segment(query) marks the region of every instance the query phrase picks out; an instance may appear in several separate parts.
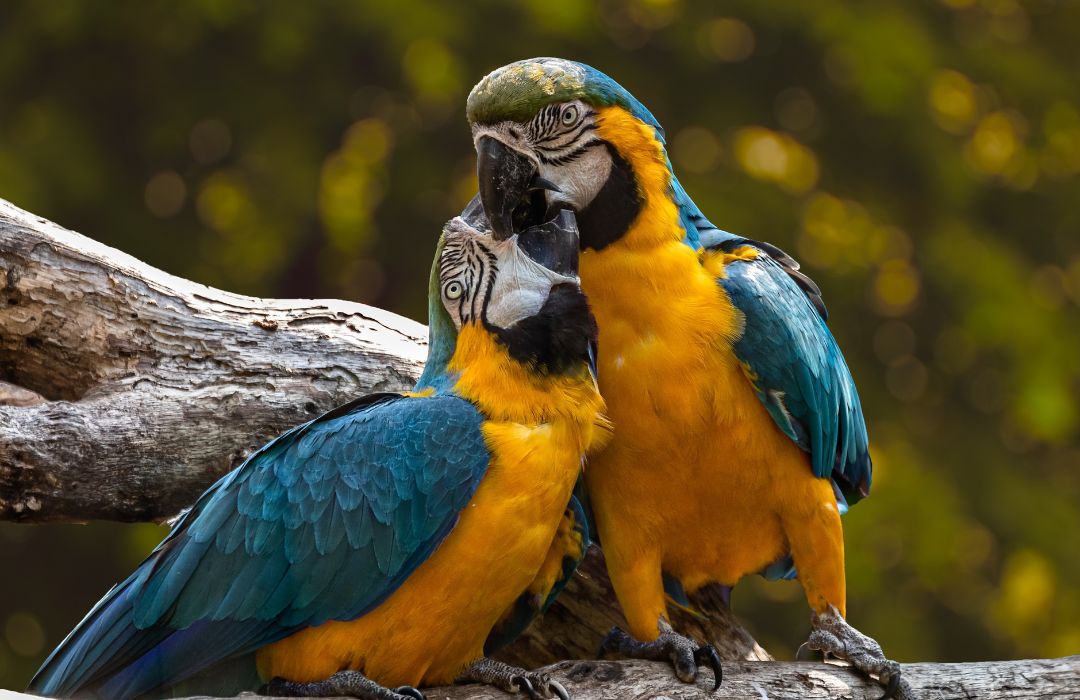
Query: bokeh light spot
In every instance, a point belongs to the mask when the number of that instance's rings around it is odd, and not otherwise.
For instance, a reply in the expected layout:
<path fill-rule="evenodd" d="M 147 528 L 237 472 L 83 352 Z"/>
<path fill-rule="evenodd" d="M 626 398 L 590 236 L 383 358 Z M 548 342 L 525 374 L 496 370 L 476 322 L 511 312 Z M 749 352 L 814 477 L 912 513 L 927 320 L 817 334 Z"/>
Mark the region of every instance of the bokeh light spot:
<path fill-rule="evenodd" d="M 187 188 L 185 182 L 179 174 L 171 170 L 167 170 L 154 174 L 147 183 L 144 190 L 144 201 L 147 208 L 153 215 L 159 218 L 167 218 L 175 216 L 182 209 L 187 197 Z"/>
<path fill-rule="evenodd" d="M 458 95 L 462 90 L 462 71 L 458 57 L 447 48 L 442 42 L 432 38 L 414 40 L 406 49 L 403 60 L 403 66 L 406 77 L 420 96 L 431 100 L 442 101 Z"/>
<path fill-rule="evenodd" d="M 741 20 L 728 17 L 720 17 L 705 23 L 700 29 L 698 35 L 701 52 L 704 57 L 718 61 L 727 62 L 736 62 L 744 60 L 753 54 L 755 43 L 755 36 L 749 25 Z"/>
<path fill-rule="evenodd" d="M 966 150 L 967 161 L 979 172 L 991 175 L 999 175 L 1005 172 L 1006 168 L 1021 148 L 1019 126 L 1014 117 L 1002 111 L 998 111 L 988 115 L 979 122 Z"/>
<path fill-rule="evenodd" d="M 787 135 L 764 128 L 755 126 L 741 129 L 736 133 L 734 147 L 736 158 L 744 171 L 756 179 L 774 182 L 787 191 L 799 194 L 807 192 L 816 184 L 819 172 L 817 159 L 813 152 Z"/>
<path fill-rule="evenodd" d="M 918 297 L 920 285 L 918 272 L 908 261 L 899 259 L 886 261 L 880 267 L 873 284 L 875 305 L 878 311 L 885 315 L 901 315 L 909 311 Z"/>
<path fill-rule="evenodd" d="M 8 617 L 4 627 L 5 639 L 9 647 L 17 654 L 30 657 L 35 656 L 42 651 L 45 641 L 45 635 L 40 623 L 34 616 L 24 612 L 17 612 Z"/>
<path fill-rule="evenodd" d="M 718 139 L 710 130 L 697 126 L 689 126 L 678 133 L 672 141 L 672 151 L 676 161 L 681 168 L 693 173 L 705 173 L 714 169 L 720 157 L 721 149 Z"/>
<path fill-rule="evenodd" d="M 929 92 L 929 99 L 933 118 L 941 128 L 952 133 L 964 133 L 970 128 L 976 118 L 977 110 L 976 90 L 974 85 L 965 75 L 953 70 L 939 70 L 932 76 Z"/>
<path fill-rule="evenodd" d="M 1029 634 L 1032 624 L 1048 615 L 1056 591 L 1056 579 L 1052 566 L 1042 554 L 1029 549 L 1024 549 L 1011 554 L 1006 561 L 1001 587 L 995 609 L 998 618 L 1011 634 L 1023 637 Z"/>
<path fill-rule="evenodd" d="M 209 165 L 217 162 L 226 156 L 230 151 L 232 144 L 232 136 L 229 128 L 221 119 L 207 118 L 198 122 L 192 127 L 189 137 L 189 146 L 192 156 L 197 163 L 204 165 Z"/>

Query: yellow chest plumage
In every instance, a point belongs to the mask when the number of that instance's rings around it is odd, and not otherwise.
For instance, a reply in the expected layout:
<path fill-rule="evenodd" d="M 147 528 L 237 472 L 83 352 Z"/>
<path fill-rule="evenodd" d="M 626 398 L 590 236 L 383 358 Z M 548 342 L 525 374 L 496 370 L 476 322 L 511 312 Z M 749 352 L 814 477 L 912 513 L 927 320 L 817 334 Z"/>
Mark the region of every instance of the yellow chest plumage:
<path fill-rule="evenodd" d="M 586 250 L 580 260 L 581 280 L 599 325 L 599 383 L 616 430 L 609 447 L 591 459 L 585 475 L 612 577 L 635 636 L 646 639 L 656 636 L 656 617 L 664 612 L 657 580 L 660 570 L 678 577 L 689 591 L 712 580 L 730 584 L 778 559 L 790 547 L 782 523 L 787 515 L 835 503 L 828 482 L 813 477 L 805 454 L 778 429 L 757 397 L 733 349 L 744 321 L 715 279 L 724 274 L 725 256 L 700 253 L 682 243 L 683 231 L 668 191 L 670 176 L 662 150 L 651 129 L 619 108 L 601 110 L 598 132 L 633 167 L 643 207 L 627 234 L 600 251 Z"/>
<path fill-rule="evenodd" d="M 535 580 L 548 577 L 548 554 L 558 534 L 562 514 L 580 472 L 581 454 L 604 437 L 608 426 L 601 414 L 603 404 L 587 372 L 575 377 L 543 377 L 512 360 L 490 334 L 475 325 L 464 327 L 449 369 L 459 375 L 454 391 L 477 404 L 487 419 L 481 428 L 493 458 L 484 479 L 450 534 L 424 563 L 382 604 L 356 621 L 330 622 L 301 632 L 261 650 L 258 656 L 260 675 L 302 681 L 321 680 L 341 669 L 356 669 L 384 686 L 451 683 L 467 664 L 480 657 L 488 632 L 522 592 Z"/>

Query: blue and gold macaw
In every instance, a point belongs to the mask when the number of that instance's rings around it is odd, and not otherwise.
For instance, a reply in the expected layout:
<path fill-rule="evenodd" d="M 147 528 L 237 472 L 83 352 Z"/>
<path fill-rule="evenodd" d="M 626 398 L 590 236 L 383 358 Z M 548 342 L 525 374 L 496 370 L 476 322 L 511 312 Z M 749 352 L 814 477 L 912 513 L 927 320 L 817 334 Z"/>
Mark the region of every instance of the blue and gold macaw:
<path fill-rule="evenodd" d="M 560 220 L 508 240 L 499 240 L 458 216 L 443 230 L 431 276 L 429 357 L 415 392 L 368 395 L 294 428 L 267 444 L 209 489 L 132 575 L 111 590 L 48 658 L 30 685 L 31 693 L 124 700 L 182 693 L 232 694 L 268 683 L 271 694 L 298 696 L 350 695 L 381 700 L 424 698 L 415 686 L 473 680 L 544 697 L 568 697 L 557 681 L 484 658 L 485 651 L 514 636 L 565 581 L 588 545 L 581 514 L 570 498 L 586 454 L 610 432 L 589 362 L 596 327 L 578 283 L 576 227 L 568 212 Z"/>
<path fill-rule="evenodd" d="M 667 621 L 665 588 L 677 600 L 710 582 L 731 586 L 750 573 L 786 574 L 793 560 L 814 615 L 809 647 L 844 657 L 897 692 L 901 673 L 873 641 L 845 623 L 845 579 L 841 513 L 870 490 L 871 468 L 866 427 L 853 379 L 829 328 L 819 288 L 779 248 L 720 230 L 707 220 L 674 176 L 660 124 L 642 104 L 608 76 L 584 64 L 540 57 L 499 68 L 481 80 L 468 96 L 467 111 L 477 152 L 480 197 L 497 237 L 507 237 L 566 208 L 575 211 L 580 229 L 582 283 L 599 325 L 598 381 L 615 426 L 615 436 L 604 452 L 590 459 L 585 481 L 607 567 L 633 637 L 615 629 L 604 645 L 631 655 L 673 659 L 679 678 L 693 680 L 702 661 L 715 660 L 716 651 L 676 634 Z"/>

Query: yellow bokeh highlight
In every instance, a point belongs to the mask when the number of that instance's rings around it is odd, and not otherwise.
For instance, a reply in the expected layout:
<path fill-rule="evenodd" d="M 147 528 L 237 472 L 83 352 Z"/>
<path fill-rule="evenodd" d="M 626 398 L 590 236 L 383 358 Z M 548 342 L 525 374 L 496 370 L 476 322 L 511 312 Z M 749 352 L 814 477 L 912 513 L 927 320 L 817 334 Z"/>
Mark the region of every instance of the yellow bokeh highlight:
<path fill-rule="evenodd" d="M 1002 111 L 997 111 L 986 116 L 978 124 L 965 150 L 965 154 L 970 165 L 979 172 L 990 175 L 1002 175 L 1011 161 L 1016 155 L 1021 147 L 1021 139 L 1017 123 L 1012 116 Z"/>
<path fill-rule="evenodd" d="M 721 154 L 721 146 L 713 132 L 703 127 L 697 126 L 689 126 L 677 133 L 672 141 L 671 152 L 680 169 L 696 173 L 703 173 L 711 171 L 716 166 Z"/>
<path fill-rule="evenodd" d="M 800 258 L 817 267 L 826 268 L 864 268 L 891 259 L 910 257 L 913 246 L 909 237 L 903 230 L 875 219 L 864 206 L 857 202 L 840 198 L 824 192 L 817 192 L 810 197 L 802 214 L 802 229 L 797 242 Z"/>
<path fill-rule="evenodd" d="M 929 100 L 933 117 L 938 126 L 951 133 L 964 133 L 971 127 L 977 115 L 977 99 L 975 86 L 965 75 L 953 70 L 939 70 L 934 74 L 929 86 Z"/>
<path fill-rule="evenodd" d="M 403 67 L 406 78 L 421 97 L 442 101 L 458 95 L 463 89 L 462 72 L 458 57 L 441 42 L 435 39 L 423 38 L 411 42 L 404 53 Z"/>
<path fill-rule="evenodd" d="M 811 190 L 817 182 L 819 175 L 818 161 L 813 152 L 789 136 L 763 127 L 754 126 L 741 129 L 735 135 L 734 150 L 737 161 L 745 172 L 756 179 L 773 182 L 790 193 L 802 194 Z"/>
<path fill-rule="evenodd" d="M 750 57 L 753 53 L 755 46 L 755 35 L 749 25 L 739 19 L 727 17 L 720 17 L 707 22 L 699 29 L 698 36 L 699 49 L 704 57 L 721 62 L 738 62 Z"/>
<path fill-rule="evenodd" d="M 371 241 L 371 220 L 375 209 L 383 195 L 385 172 L 385 161 L 392 147 L 393 134 L 386 122 L 375 117 L 354 122 L 345 133 L 341 148 L 326 159 L 321 172 L 319 195 L 319 212 L 331 243 L 339 251 L 353 253 L 363 250 Z"/>
<path fill-rule="evenodd" d="M 681 0 L 634 0 L 625 4 L 625 10 L 631 21 L 638 26 L 648 30 L 657 30 L 669 25 L 678 18 L 682 11 Z"/>
<path fill-rule="evenodd" d="M 1057 590 L 1056 576 L 1051 564 L 1044 555 L 1028 548 L 1011 554 L 1005 564 L 1001 586 L 993 608 L 995 618 L 1010 635 L 1023 639 L 1031 635 L 1033 626 L 1038 623 L 1047 623 Z"/>
<path fill-rule="evenodd" d="M 920 277 L 915 267 L 908 260 L 896 259 L 887 261 L 881 265 L 875 278 L 873 285 L 875 308 L 883 314 L 892 316 L 901 315 L 909 311 L 917 299 L 920 291 Z"/>
<path fill-rule="evenodd" d="M 210 227 L 224 234 L 237 234 L 256 225 L 258 214 L 250 189 L 240 174 L 234 170 L 214 172 L 203 182 L 196 200 L 196 210 L 201 220 Z"/>

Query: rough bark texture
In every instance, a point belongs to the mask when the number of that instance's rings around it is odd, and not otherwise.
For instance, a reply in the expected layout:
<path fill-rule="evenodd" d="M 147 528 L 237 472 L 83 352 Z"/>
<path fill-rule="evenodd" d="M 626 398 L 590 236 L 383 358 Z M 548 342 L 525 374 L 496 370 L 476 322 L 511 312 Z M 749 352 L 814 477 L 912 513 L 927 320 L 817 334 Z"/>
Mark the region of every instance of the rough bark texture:
<path fill-rule="evenodd" d="M 170 275 L 0 200 L 0 519 L 17 521 L 162 520 L 175 514 L 255 448 L 288 427 L 365 392 L 408 388 L 419 372 L 425 351 L 423 326 L 381 310 L 342 301 L 258 299 L 229 294 Z M 691 601 L 702 614 L 674 610 L 674 624 L 684 632 L 715 643 L 727 663 L 724 684 L 718 694 L 676 682 L 667 666 L 642 662 L 560 662 L 551 668 L 577 698 L 870 698 L 881 694 L 877 686 L 840 667 L 808 663 L 734 663 L 770 658 L 730 614 L 718 589 L 705 589 Z M 500 657 L 531 669 L 560 659 L 591 658 L 608 628 L 622 622 L 599 551 L 594 548 L 567 590 L 540 623 Z M 1060 660 L 905 666 L 905 676 L 928 698 L 1080 698 L 1080 656 Z M 504 693 L 474 686 L 429 690 L 428 698 L 504 698 Z"/>
<path fill-rule="evenodd" d="M 667 666 L 653 662 L 631 661 L 564 661 L 545 669 L 563 684 L 575 700 L 813 700 L 817 699 L 872 700 L 882 695 L 880 686 L 842 666 L 817 663 L 739 662 L 725 664 L 723 686 L 713 694 L 710 679 L 699 679 L 696 685 L 684 685 L 675 680 Z M 905 666 L 905 676 L 923 699 L 934 700 L 1080 700 L 1080 655 L 1051 660 L 1033 660 L 948 664 L 919 663 Z M 524 697 L 477 685 L 464 685 L 445 688 L 424 689 L 428 700 L 501 700 Z M 268 700 L 263 696 L 243 694 L 244 700 Z M 186 700 L 210 700 L 201 696 Z M 31 696 L 11 694 L 24 699 Z"/>
<path fill-rule="evenodd" d="M 107 247 L 0 201 L 0 422 L 0 519 L 25 521 L 112 519 L 130 521 L 164 519 L 177 513 L 217 477 L 238 465 L 246 454 L 286 428 L 356 396 L 375 391 L 407 388 L 415 380 L 424 359 L 426 332 L 422 325 L 378 309 L 337 300 L 265 300 L 230 294 L 172 276 Z"/>

